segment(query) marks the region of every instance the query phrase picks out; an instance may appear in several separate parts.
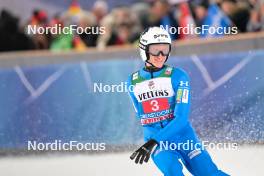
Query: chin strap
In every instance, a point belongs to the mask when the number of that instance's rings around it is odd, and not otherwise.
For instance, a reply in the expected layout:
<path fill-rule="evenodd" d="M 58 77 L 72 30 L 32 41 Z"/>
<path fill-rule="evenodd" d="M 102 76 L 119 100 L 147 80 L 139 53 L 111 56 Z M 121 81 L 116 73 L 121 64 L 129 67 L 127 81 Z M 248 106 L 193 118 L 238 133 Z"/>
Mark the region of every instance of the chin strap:
<path fill-rule="evenodd" d="M 164 64 L 161 68 L 155 67 L 152 63 L 151 66 L 147 66 L 145 62 L 145 69 L 150 72 L 155 72 L 160 70 L 164 68 L 165 65 Z M 147 63 L 151 64 L 148 62 L 147 62 Z"/>
<path fill-rule="evenodd" d="M 148 58 L 145 62 L 145 67 L 149 67 L 158 68 L 155 66 L 150 62 L 149 62 Z M 151 65 L 152 66 L 147 66 L 146 62 L 147 63 Z"/>
<path fill-rule="evenodd" d="M 149 59 L 148 58 L 145 62 L 145 68 L 150 71 L 152 72 L 153 71 L 157 71 L 163 68 L 165 64 L 168 59 L 168 55 L 164 63 L 163 67 L 159 68 L 155 66 L 150 62 L 149 63 Z M 152 66 L 147 66 L 146 62 L 147 63 L 151 65 Z"/>

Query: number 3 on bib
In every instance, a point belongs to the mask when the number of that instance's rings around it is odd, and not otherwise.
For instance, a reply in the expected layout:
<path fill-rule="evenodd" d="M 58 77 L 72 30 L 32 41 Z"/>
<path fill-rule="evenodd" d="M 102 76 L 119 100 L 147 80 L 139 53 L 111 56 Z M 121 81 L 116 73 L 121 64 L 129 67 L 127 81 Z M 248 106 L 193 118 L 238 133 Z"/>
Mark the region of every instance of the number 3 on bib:
<path fill-rule="evenodd" d="M 169 105 L 168 100 L 167 98 L 157 98 L 159 99 L 154 99 L 142 102 L 142 106 L 143 106 L 144 113 L 149 113 L 156 112 L 164 110 L 169 109 Z"/>

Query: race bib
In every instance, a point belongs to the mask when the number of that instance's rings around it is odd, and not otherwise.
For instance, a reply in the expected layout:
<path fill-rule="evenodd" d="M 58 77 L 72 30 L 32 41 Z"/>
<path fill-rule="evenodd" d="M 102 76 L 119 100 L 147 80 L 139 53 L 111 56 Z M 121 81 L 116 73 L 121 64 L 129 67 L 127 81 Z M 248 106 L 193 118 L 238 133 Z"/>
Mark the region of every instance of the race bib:
<path fill-rule="evenodd" d="M 169 109 L 169 103 L 167 98 L 158 98 L 156 99 L 149 100 L 142 102 L 142 104 L 144 113 L 151 113 L 160 111 L 164 110 Z"/>

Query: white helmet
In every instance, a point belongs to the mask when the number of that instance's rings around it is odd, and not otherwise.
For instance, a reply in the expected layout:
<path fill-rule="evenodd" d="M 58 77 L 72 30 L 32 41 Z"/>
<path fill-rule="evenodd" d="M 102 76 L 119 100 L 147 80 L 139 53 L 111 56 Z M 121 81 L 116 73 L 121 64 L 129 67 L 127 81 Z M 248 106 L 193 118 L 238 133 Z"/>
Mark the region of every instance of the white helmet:
<path fill-rule="evenodd" d="M 158 27 L 151 27 L 147 29 L 141 34 L 139 44 L 140 55 L 142 59 L 144 62 L 148 61 L 149 56 L 148 55 L 147 51 L 150 44 L 155 44 L 164 43 L 172 45 L 171 44 L 171 38 L 169 34 L 164 28 Z"/>

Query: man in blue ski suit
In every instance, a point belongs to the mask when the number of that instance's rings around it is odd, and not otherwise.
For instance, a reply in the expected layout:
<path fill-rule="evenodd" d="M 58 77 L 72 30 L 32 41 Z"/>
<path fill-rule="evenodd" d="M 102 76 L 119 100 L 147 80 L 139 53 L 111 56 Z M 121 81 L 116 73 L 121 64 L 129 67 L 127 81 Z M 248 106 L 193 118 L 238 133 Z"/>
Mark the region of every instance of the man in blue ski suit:
<path fill-rule="evenodd" d="M 188 75 L 182 69 L 170 67 L 164 64 L 167 60 L 171 50 L 171 41 L 170 36 L 167 31 L 159 27 L 150 27 L 141 34 L 139 43 L 140 55 L 145 63 L 145 67 L 129 76 L 128 83 L 129 94 L 133 102 L 134 107 L 143 127 L 144 139 L 146 143 L 133 153 L 130 158 L 136 162 L 141 164 L 148 161 L 151 156 L 155 164 L 165 176 L 183 176 L 182 169 L 182 162 L 191 174 L 195 176 L 226 176 L 227 174 L 218 169 L 205 149 L 202 148 L 201 143 L 197 137 L 188 119 L 190 108 L 190 81 Z M 172 146 L 171 143 L 178 144 L 190 143 L 197 147 L 185 147 L 178 145 L 177 149 L 163 146 Z"/>

